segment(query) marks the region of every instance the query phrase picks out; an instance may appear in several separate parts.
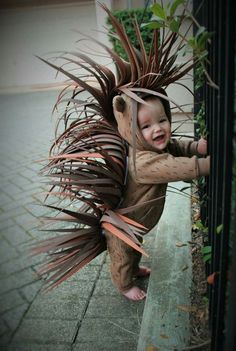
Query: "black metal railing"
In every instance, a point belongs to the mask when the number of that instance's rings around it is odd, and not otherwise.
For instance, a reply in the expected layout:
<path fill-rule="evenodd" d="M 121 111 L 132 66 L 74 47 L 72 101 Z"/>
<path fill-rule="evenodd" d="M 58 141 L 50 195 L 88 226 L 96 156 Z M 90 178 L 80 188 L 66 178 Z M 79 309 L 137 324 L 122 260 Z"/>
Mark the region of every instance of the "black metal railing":
<path fill-rule="evenodd" d="M 233 271 L 232 248 L 236 249 L 235 241 L 230 240 L 230 228 L 236 235 L 236 229 L 231 226 L 235 221 L 235 216 L 232 212 L 233 195 L 232 191 L 233 143 L 235 136 L 233 130 L 236 123 L 234 112 L 235 52 L 235 8 L 233 0 L 200 1 L 194 0 L 194 8 L 195 14 L 200 24 L 206 27 L 209 32 L 213 31 L 214 35 L 209 46 L 209 61 L 208 72 L 213 81 L 219 86 L 217 90 L 208 85 L 203 88 L 201 93 L 205 101 L 206 111 L 206 120 L 209 133 L 209 152 L 211 156 L 211 172 L 207 186 L 208 203 L 207 210 L 207 219 L 209 231 L 209 243 L 212 247 L 212 258 L 207 274 L 216 272 L 214 284 L 209 289 L 209 301 L 211 344 L 211 351 L 230 351 L 236 350 L 235 342 L 236 328 L 235 323 L 233 329 L 229 322 L 233 317 L 231 313 L 232 295 L 235 285 L 229 282 L 229 272 Z"/>

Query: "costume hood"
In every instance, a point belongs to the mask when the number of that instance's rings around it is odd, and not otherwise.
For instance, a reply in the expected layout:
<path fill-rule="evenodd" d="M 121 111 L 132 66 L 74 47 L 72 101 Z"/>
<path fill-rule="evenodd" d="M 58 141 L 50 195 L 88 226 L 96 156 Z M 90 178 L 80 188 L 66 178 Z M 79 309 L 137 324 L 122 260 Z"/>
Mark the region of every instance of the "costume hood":
<path fill-rule="evenodd" d="M 138 107 L 141 102 L 139 102 L 135 99 L 133 99 L 125 94 L 114 96 L 113 101 L 113 112 L 118 126 L 118 130 L 123 139 L 127 141 L 129 145 L 141 151 L 148 150 L 157 152 L 157 150 L 148 144 L 143 137 L 138 125 L 138 120 L 137 116 L 138 112 Z M 169 101 L 162 98 L 156 97 L 160 99 L 164 107 L 166 115 L 171 124 L 171 114 Z M 151 96 L 151 94 L 143 94 L 138 96 L 144 103 L 149 104 L 145 100 L 146 98 Z M 167 97 L 166 92 L 162 89 L 158 92 Z"/>

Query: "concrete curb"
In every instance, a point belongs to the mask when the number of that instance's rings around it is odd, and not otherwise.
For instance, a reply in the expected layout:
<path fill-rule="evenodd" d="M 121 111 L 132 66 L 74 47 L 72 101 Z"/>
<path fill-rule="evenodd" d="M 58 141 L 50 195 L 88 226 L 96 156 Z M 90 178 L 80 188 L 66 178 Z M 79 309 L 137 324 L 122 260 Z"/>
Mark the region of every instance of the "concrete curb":
<path fill-rule="evenodd" d="M 174 189 L 169 187 L 168 190 L 165 209 L 161 219 L 156 230 L 156 238 L 154 248 L 155 255 L 152 260 L 152 271 L 149 282 L 148 290 L 139 338 L 137 351 L 145 351 L 152 347 L 153 350 L 163 351 L 172 350 L 180 350 L 187 346 L 190 338 L 189 317 L 189 313 L 184 310 L 184 306 L 189 306 L 191 302 L 190 295 L 192 272 L 192 266 L 191 255 L 187 243 L 191 238 L 191 200 L 189 196 L 184 196 L 179 193 L 173 193 Z M 171 183 L 176 188 L 181 189 L 189 185 L 183 182 Z M 183 192 L 190 194 L 190 188 Z"/>

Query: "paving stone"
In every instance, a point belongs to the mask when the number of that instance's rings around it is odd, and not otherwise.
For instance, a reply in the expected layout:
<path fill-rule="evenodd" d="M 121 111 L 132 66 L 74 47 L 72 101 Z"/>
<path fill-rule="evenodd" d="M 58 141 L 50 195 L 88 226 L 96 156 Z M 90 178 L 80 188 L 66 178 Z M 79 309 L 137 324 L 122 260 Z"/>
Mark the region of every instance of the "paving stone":
<path fill-rule="evenodd" d="M 14 332 L 19 325 L 23 317 L 29 306 L 28 304 L 24 303 L 24 304 L 17 307 L 9 311 L 2 316 L 3 319 L 7 324 L 12 332 Z"/>
<path fill-rule="evenodd" d="M 25 196 L 23 195 L 32 196 L 35 194 L 37 194 L 37 192 L 41 190 L 39 189 L 40 185 L 40 181 L 36 182 L 36 179 L 32 184 L 28 179 L 26 180 L 30 183 L 23 185 L 21 185 L 21 193 L 18 194 L 13 197 L 16 198 L 18 200 L 22 199 Z M 11 181 L 13 184 L 15 180 L 13 179 Z"/>
<path fill-rule="evenodd" d="M 13 220 L 10 218 L 6 219 L 1 221 L 1 231 L 14 225 L 15 224 Z"/>
<path fill-rule="evenodd" d="M 30 267 L 37 264 L 41 261 L 39 256 L 30 257 L 29 254 L 29 252 L 25 252 L 25 251 L 20 255 L 21 256 L 4 263 L 0 265 L 0 278 L 2 278 L 10 275 L 23 270 L 26 268 Z"/>
<path fill-rule="evenodd" d="M 13 200 L 9 195 L 2 192 L 0 194 L 0 206 L 3 207 L 4 207 L 4 204 L 7 203 L 11 202 Z M 4 175 L 1 175 L 1 177 L 4 177 Z"/>
<path fill-rule="evenodd" d="M 30 251 L 32 247 L 32 245 L 36 244 L 36 243 L 38 240 L 34 238 L 34 237 L 32 233 L 34 232 L 30 230 L 31 231 L 27 231 L 32 238 L 32 241 L 27 242 L 22 244 L 19 244 L 16 248 L 16 249 L 22 256 L 27 257 L 35 263 L 32 264 L 37 264 L 43 262 L 41 261 L 46 259 L 46 255 L 45 254 L 33 255 L 32 257 L 30 256 L 31 252 Z"/>
<path fill-rule="evenodd" d="M 91 341 L 102 344 L 106 344 L 107 341 L 111 345 L 114 341 L 114 346 L 118 342 L 126 342 L 137 341 L 140 329 L 140 325 L 138 319 L 134 318 L 127 318 L 127 316 L 124 318 L 101 318 L 101 316 L 98 318 L 85 318 L 83 321 L 78 333 L 76 340 L 76 344 L 86 343 Z"/>
<path fill-rule="evenodd" d="M 36 158 L 32 159 L 32 161 L 27 167 L 28 169 L 32 171 L 36 174 L 38 174 L 38 173 L 42 167 L 40 167 L 42 166 L 34 161 L 38 161 L 35 159 Z M 46 148 L 45 147 L 45 152 L 46 150 L 48 154 L 48 149 Z M 49 143 L 46 144 L 49 146 Z"/>
<path fill-rule="evenodd" d="M 9 183 L 5 190 L 5 193 L 9 196 L 14 199 L 17 194 L 21 194 L 22 193 L 22 189 L 20 188 L 16 185 L 12 183 Z"/>
<path fill-rule="evenodd" d="M 95 318 L 96 317 L 103 316 L 103 318 L 108 318 L 112 317 L 121 318 L 128 316 L 132 318 L 141 318 L 144 306 L 144 300 L 137 302 L 131 302 L 125 298 L 117 292 L 117 296 L 109 296 L 109 300 L 106 295 L 102 296 L 92 296 L 90 303 L 86 312 L 86 318 L 91 317 Z"/>
<path fill-rule="evenodd" d="M 106 257 L 107 253 L 106 251 L 102 253 L 94 259 L 89 263 L 89 266 L 97 265 L 101 265 L 104 261 Z"/>
<path fill-rule="evenodd" d="M 11 245 L 12 246 L 17 246 L 20 244 L 25 243 L 33 239 L 32 238 L 25 230 L 23 230 L 19 225 L 15 225 L 8 228 L 6 228 L 2 231 L 1 231 L 6 239 Z M 25 214 L 21 215 L 24 216 L 25 216 Z"/>
<path fill-rule="evenodd" d="M 48 293 L 47 293 L 43 295 L 49 299 L 57 300 L 70 298 L 77 302 L 80 298 L 88 298 L 90 295 L 92 291 L 94 285 L 94 281 L 86 281 L 86 282 L 82 280 L 80 281 L 72 281 L 68 282 L 68 280 L 67 280 Z"/>
<path fill-rule="evenodd" d="M 14 195 L 14 199 L 16 200 L 20 200 L 24 198 L 25 197 L 29 196 L 34 197 L 36 195 L 40 194 L 42 191 L 39 185 L 40 184 L 35 184 L 35 187 L 32 189 L 24 191 Z"/>
<path fill-rule="evenodd" d="M 102 267 L 102 269 L 100 273 L 100 277 L 103 278 L 108 278 L 106 279 L 110 278 L 110 272 L 109 263 L 105 263 Z"/>
<path fill-rule="evenodd" d="M 19 175 L 29 180 L 30 182 L 35 179 L 35 178 L 37 174 L 37 172 L 32 170 L 27 167 L 24 170 L 18 174 L 21 174 Z"/>
<path fill-rule="evenodd" d="M 3 210 L 6 211 L 11 211 L 23 206 L 26 205 L 33 203 L 35 200 L 30 196 L 25 196 L 25 197 L 19 200 L 16 200 L 6 204 L 4 204 L 4 206 Z"/>
<path fill-rule="evenodd" d="M 0 337 L 0 347 L 1 351 L 3 351 L 7 350 L 7 346 L 9 343 L 12 337 L 12 333 L 10 332 L 8 332 L 4 334 Z"/>
<path fill-rule="evenodd" d="M 7 155 L 1 155 L 1 168 L 7 168 L 9 169 L 11 165 L 11 161 L 12 162 L 10 158 L 8 157 L 5 156 Z"/>
<path fill-rule="evenodd" d="M 14 290 L 6 294 L 1 295 L 0 314 L 4 313 L 4 312 L 20 305 L 24 304 L 25 302 L 20 295 L 18 291 Z"/>
<path fill-rule="evenodd" d="M 32 269 L 28 268 L 28 269 L 18 272 L 9 276 L 9 277 L 1 279 L 0 282 L 0 292 L 1 294 L 12 290 L 15 289 L 20 288 L 24 286 L 37 280 L 38 280 L 38 278 L 36 274 Z"/>
<path fill-rule="evenodd" d="M 91 266 L 86 266 L 84 267 L 78 272 L 73 275 L 67 280 L 68 282 L 71 281 L 95 281 L 95 280 L 98 275 L 100 267 L 99 266 L 95 266 L 89 265 Z"/>
<path fill-rule="evenodd" d="M 22 171 L 24 171 L 25 167 L 25 163 L 22 159 L 22 155 L 20 155 L 18 156 L 19 162 L 15 164 L 15 165 L 11 170 L 7 176 L 9 177 L 9 180 L 14 177 L 15 177 L 16 174 Z M 12 154 L 16 151 L 12 150 L 11 149 L 12 153 Z M 17 147 L 17 145 L 14 146 Z M 16 162 L 18 161 L 13 161 Z"/>
<path fill-rule="evenodd" d="M 11 150 L 13 151 L 14 149 L 14 152 L 9 153 L 8 158 L 7 160 L 9 169 L 13 169 L 15 170 L 18 164 L 19 165 L 22 161 L 22 156 L 19 152 L 18 148 L 14 147 L 14 143 L 12 143 L 12 144 L 7 147 L 9 147 L 9 151 Z M 16 141 L 15 139 L 16 143 L 15 145 L 17 145 L 17 139 Z M 20 159 L 21 157 L 21 161 Z"/>
<path fill-rule="evenodd" d="M 137 349 L 137 342 L 135 341 L 122 341 L 120 342 L 116 340 L 114 342 L 110 341 L 107 341 L 107 345 L 104 345 L 104 342 L 99 344 L 99 343 L 95 342 L 97 341 L 84 343 L 75 344 L 72 349 L 72 351 L 121 351 L 136 351 Z"/>
<path fill-rule="evenodd" d="M 22 186 L 21 187 L 25 193 L 28 192 L 32 191 L 30 190 L 35 190 L 36 193 L 39 191 L 37 190 L 34 189 L 39 189 L 40 192 L 41 191 L 42 183 L 40 178 L 36 179 L 36 177 L 34 177 L 34 179 L 31 183 L 29 180 L 29 184 Z M 33 194 L 34 196 L 34 193 Z"/>
<path fill-rule="evenodd" d="M 2 166 L 0 169 L 1 174 L 0 172 L 1 179 L 2 177 L 3 179 L 9 177 L 13 171 L 10 169 L 8 168 L 10 167 Z M 8 156 L 9 158 L 9 154 L 8 152 Z"/>
<path fill-rule="evenodd" d="M 2 237 L 2 234 L 0 237 L 1 242 L 0 249 L 0 264 L 6 262 L 19 256 L 18 252 L 14 249 L 16 248 L 11 247 L 5 239 L 5 238 Z"/>
<path fill-rule="evenodd" d="M 34 204 L 28 204 L 23 207 L 34 216 L 36 217 L 48 215 L 51 213 L 52 213 L 52 211 L 44 206 L 43 206 L 40 204 L 36 204 L 32 203 Z"/>
<path fill-rule="evenodd" d="M 36 191 L 33 195 L 32 193 L 32 196 L 35 202 L 36 201 L 38 203 L 39 203 L 43 204 L 45 199 L 45 191 L 46 191 L 48 190 L 41 189 L 40 190 L 39 189 L 37 193 Z M 54 202 L 56 201 L 52 199 L 53 203 Z M 48 201 L 47 202 L 48 204 Z"/>
<path fill-rule="evenodd" d="M 77 322 L 73 321 L 61 320 L 53 320 L 31 319 L 24 319 L 22 323 L 16 333 L 12 341 L 14 343 L 32 342 L 45 344 L 50 343 L 72 343 L 75 333 L 77 329 Z"/>
<path fill-rule="evenodd" d="M 32 181 L 26 178 L 26 177 L 19 174 L 16 174 L 14 178 L 11 178 L 11 182 L 16 185 L 22 189 L 25 189 L 25 186 L 30 185 L 32 185 Z"/>
<path fill-rule="evenodd" d="M 21 294 L 28 302 L 32 302 L 37 294 L 41 288 L 43 284 L 44 283 L 40 280 L 38 281 L 37 281 L 32 284 L 30 284 L 20 289 L 19 290 Z"/>
<path fill-rule="evenodd" d="M 9 333 L 10 329 L 9 331 L 9 328 L 3 320 L 1 318 L 0 323 L 0 337 L 4 334 Z"/>
<path fill-rule="evenodd" d="M 14 217 L 14 221 L 18 224 L 23 228 L 26 230 L 28 230 L 37 227 L 38 223 L 37 219 L 30 214 L 28 213 L 24 214 Z"/>
<path fill-rule="evenodd" d="M 75 300 L 68 297 L 64 298 L 66 299 L 55 300 L 44 298 L 46 299 L 36 299 L 31 306 L 24 319 L 46 319 L 47 321 L 52 320 L 73 320 L 78 321 L 82 316 L 88 301 L 78 298 Z"/>
<path fill-rule="evenodd" d="M 7 349 L 7 351 L 71 351 L 71 347 L 67 345 L 51 344 L 46 344 L 38 345 L 40 344 L 30 343 L 28 344 L 24 342 L 23 344 L 15 343 L 17 344 L 10 344 Z M 92 351 L 92 350 L 93 349 L 89 350 Z"/>
<path fill-rule="evenodd" d="M 16 207 L 12 209 L 10 210 L 12 211 L 7 210 L 4 208 L 3 208 L 1 213 L 0 216 L 0 222 L 6 219 L 12 218 L 16 216 L 20 215 L 24 213 L 26 213 L 26 209 L 22 206 L 17 206 L 19 207 Z"/>
<path fill-rule="evenodd" d="M 108 296 L 114 295 L 117 296 L 117 290 L 113 285 L 110 278 L 101 278 L 97 281 L 95 289 L 93 293 L 93 295 L 102 296 L 105 294 Z"/>

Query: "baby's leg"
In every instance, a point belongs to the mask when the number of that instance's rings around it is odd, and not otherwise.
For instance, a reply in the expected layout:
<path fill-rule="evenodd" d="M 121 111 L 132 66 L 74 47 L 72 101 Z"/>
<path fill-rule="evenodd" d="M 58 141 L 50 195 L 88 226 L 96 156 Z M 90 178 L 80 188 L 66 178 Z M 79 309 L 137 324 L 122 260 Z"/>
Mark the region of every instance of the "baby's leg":
<path fill-rule="evenodd" d="M 142 256 L 141 253 L 135 250 L 134 255 L 134 274 L 133 274 L 135 278 L 145 278 L 149 276 L 151 272 L 151 269 L 145 266 L 140 266 L 140 261 Z"/>
<path fill-rule="evenodd" d="M 111 234 L 106 233 L 107 245 L 110 256 L 111 262 L 111 275 L 113 283 L 120 292 L 127 298 L 134 301 L 142 300 L 146 296 L 145 292 L 133 284 L 134 273 L 137 269 L 138 263 L 140 258 L 139 257 L 134 250 L 125 243 Z"/>
<path fill-rule="evenodd" d="M 135 277 L 140 278 L 145 278 L 149 276 L 150 276 L 151 270 L 149 267 L 143 266 L 139 266 L 139 268 L 136 274 L 135 273 Z"/>

